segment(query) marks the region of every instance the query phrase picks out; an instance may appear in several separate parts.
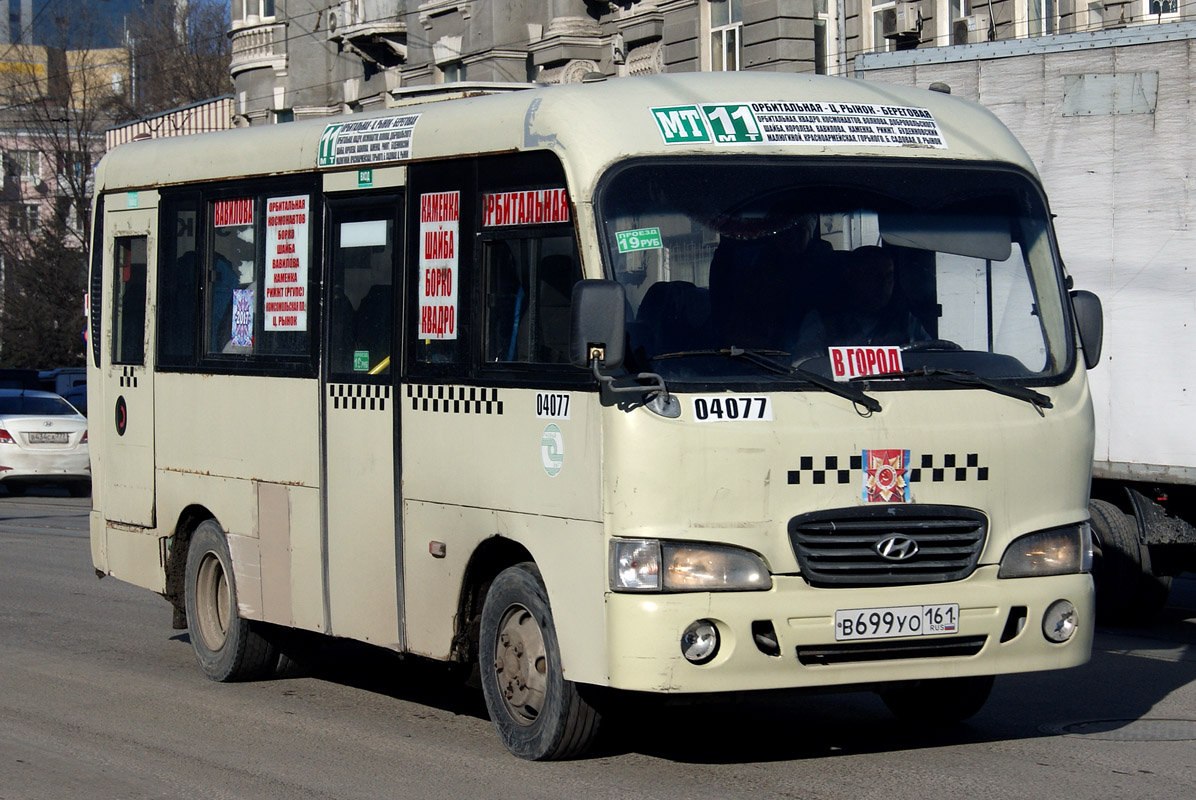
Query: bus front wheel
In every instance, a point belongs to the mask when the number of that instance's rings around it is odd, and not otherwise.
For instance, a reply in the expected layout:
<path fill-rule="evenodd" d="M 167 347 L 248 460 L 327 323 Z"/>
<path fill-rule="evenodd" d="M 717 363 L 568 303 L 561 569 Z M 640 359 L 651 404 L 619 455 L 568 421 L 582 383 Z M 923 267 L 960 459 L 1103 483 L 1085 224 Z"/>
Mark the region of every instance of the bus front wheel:
<path fill-rule="evenodd" d="M 580 756 L 592 743 L 598 732 L 600 714 L 579 694 L 577 685 L 563 677 L 560 653 L 546 591 L 536 565 L 523 562 L 498 574 L 487 592 L 482 611 L 480 631 L 479 664 L 483 692 L 489 715 L 504 745 L 516 756 L 531 760 L 552 760 Z"/>
<path fill-rule="evenodd" d="M 199 525 L 192 536 L 187 555 L 185 585 L 185 597 L 188 634 L 198 663 L 202 671 L 213 680 L 224 682 L 256 679 L 267 674 L 278 661 L 279 655 L 274 646 L 262 636 L 254 622 L 238 616 L 236 587 L 227 540 L 221 527 L 213 520 L 206 520 Z"/>

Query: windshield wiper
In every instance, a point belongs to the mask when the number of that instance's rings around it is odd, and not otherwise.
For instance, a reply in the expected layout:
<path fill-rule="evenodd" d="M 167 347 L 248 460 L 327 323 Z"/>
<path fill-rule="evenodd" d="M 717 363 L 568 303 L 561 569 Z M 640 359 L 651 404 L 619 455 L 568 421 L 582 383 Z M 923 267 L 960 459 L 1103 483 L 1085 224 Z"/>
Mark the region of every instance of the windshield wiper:
<path fill-rule="evenodd" d="M 730 358 L 740 358 L 777 374 L 788 376 L 799 376 L 804 380 L 828 392 L 849 400 L 864 407 L 871 412 L 878 412 L 882 410 L 880 403 L 874 398 L 846 383 L 838 382 L 801 367 L 792 367 L 773 360 L 770 356 L 790 356 L 790 352 L 771 349 L 748 349 L 731 346 L 727 348 L 683 351 L 651 356 L 653 360 L 657 359 L 702 356 L 724 356 Z"/>
<path fill-rule="evenodd" d="M 997 383 L 976 375 L 971 371 L 932 367 L 923 367 L 916 369 L 850 378 L 850 382 L 863 382 L 875 380 L 898 379 L 916 377 L 936 377 L 948 382 L 966 386 L 982 387 L 993 392 L 1029 402 L 1042 414 L 1042 408 L 1053 408 L 1052 401 L 1048 396 L 1027 387 Z"/>

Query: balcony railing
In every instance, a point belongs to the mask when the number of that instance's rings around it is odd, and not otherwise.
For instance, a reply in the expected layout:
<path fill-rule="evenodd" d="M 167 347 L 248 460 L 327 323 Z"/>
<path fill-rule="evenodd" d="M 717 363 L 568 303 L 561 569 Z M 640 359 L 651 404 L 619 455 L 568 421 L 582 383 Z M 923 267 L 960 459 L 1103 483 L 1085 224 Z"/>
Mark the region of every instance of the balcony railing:
<path fill-rule="evenodd" d="M 231 35 L 231 50 L 230 73 L 234 76 L 243 71 L 260 68 L 272 68 L 277 71 L 286 69 L 287 62 L 286 43 L 286 23 L 268 23 L 234 30 Z"/>

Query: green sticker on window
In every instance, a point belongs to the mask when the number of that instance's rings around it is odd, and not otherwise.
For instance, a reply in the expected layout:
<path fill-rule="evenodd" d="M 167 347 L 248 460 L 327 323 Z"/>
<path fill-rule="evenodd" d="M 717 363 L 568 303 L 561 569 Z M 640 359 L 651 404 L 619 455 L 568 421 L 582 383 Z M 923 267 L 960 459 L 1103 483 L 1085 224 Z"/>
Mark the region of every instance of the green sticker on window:
<path fill-rule="evenodd" d="M 358 187 L 363 188 L 372 187 L 373 183 L 373 169 L 358 169 Z"/>
<path fill-rule="evenodd" d="M 368 371 L 370 367 L 370 362 L 369 351 L 354 351 L 354 371 Z"/>
<path fill-rule="evenodd" d="M 641 250 L 663 248 L 659 227 L 648 228 L 616 232 L 618 251 L 622 253 Z"/>

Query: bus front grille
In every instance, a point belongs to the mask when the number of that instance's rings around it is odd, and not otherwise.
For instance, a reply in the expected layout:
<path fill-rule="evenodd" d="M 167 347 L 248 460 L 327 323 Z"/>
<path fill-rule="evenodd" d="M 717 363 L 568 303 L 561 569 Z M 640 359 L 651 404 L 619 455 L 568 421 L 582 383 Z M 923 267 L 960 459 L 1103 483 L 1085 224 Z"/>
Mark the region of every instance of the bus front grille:
<path fill-rule="evenodd" d="M 975 568 L 986 538 L 987 518 L 973 509 L 949 506 L 907 506 L 885 505 L 815 512 L 794 517 L 788 527 L 790 538 L 804 578 L 812 585 L 825 587 L 909 585 L 953 581 L 967 577 Z"/>
<path fill-rule="evenodd" d="M 806 646 L 796 648 L 799 663 L 808 666 L 822 666 L 836 664 L 946 657 L 965 657 L 977 655 L 984 646 L 987 636 L 976 636 L 953 638 L 942 638 L 914 641 L 909 640 L 847 643 L 824 646 Z"/>

